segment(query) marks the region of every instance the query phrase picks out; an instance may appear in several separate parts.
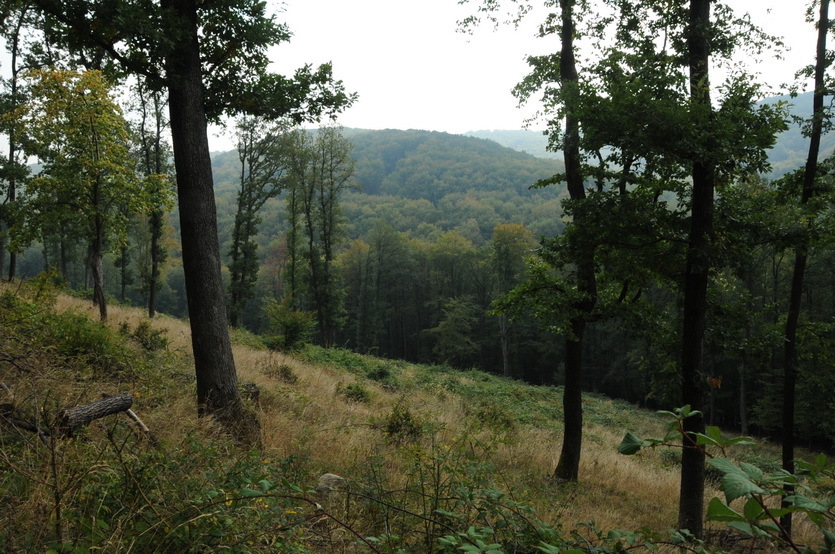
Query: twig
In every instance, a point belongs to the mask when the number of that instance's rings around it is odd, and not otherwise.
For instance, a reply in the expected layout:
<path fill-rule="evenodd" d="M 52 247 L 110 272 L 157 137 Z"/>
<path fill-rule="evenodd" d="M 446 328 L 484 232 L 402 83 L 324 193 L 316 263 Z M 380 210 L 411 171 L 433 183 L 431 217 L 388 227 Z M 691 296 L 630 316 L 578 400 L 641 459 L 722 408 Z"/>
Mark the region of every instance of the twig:
<path fill-rule="evenodd" d="M 137 425 L 146 435 L 149 439 L 151 443 L 154 447 L 158 447 L 159 445 L 158 441 L 154 435 L 151 431 L 138 416 L 132 409 L 127 409 L 125 412 Z"/>

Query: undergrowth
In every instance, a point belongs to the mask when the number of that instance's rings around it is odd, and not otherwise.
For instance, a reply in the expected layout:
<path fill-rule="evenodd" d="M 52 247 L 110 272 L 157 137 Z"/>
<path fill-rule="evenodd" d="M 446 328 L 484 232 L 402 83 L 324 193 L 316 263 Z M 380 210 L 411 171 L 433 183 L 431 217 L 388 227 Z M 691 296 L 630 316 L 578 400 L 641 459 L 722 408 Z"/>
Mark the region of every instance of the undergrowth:
<path fill-rule="evenodd" d="M 169 335 L 149 322 L 115 324 L 114 329 L 91 320 L 87 312 L 53 310 L 56 291 L 48 279 L 19 289 L 0 288 L 0 381 L 8 388 L 0 393 L 0 406 L 13 406 L 15 417 L 34 423 L 40 435 L 15 424 L 0 411 L 0 548 L 6 551 L 105 552 L 612 552 L 668 546 L 675 550 L 704 552 L 709 548 L 680 532 L 603 530 L 589 517 L 574 520 L 576 507 L 599 493 L 613 508 L 635 512 L 653 500 L 636 486 L 637 476 L 588 475 L 586 483 L 564 484 L 551 479 L 552 450 L 561 430 L 561 388 L 531 386 L 483 373 L 376 359 L 343 350 L 306 346 L 292 360 L 255 347 L 266 356 L 253 363 L 261 394 L 260 416 L 272 433 L 296 434 L 261 451 L 243 451 L 208 422 L 184 422 L 170 415 L 193 396 L 193 378 L 185 356 L 171 351 Z M 605 459 L 601 452 L 614 452 L 622 428 L 653 429 L 653 418 L 622 402 L 588 396 L 586 418 L 597 458 L 585 469 L 612 473 L 624 463 Z M 121 413 L 95 421 L 70 440 L 50 436 L 61 409 L 123 391 L 132 393 L 136 412 L 168 426 L 164 440 L 157 442 Z M 645 464 L 646 471 L 676 471 L 677 455 L 663 450 Z M 662 498 L 659 506 L 645 508 L 656 521 L 670 499 Z M 334 442 L 321 453 L 314 445 L 332 432 Z M 351 421 L 327 421 L 330 413 L 347 414 Z M 237 333 L 243 343 L 258 343 L 257 337 Z M 328 475 L 328 486 L 316 485 Z"/>

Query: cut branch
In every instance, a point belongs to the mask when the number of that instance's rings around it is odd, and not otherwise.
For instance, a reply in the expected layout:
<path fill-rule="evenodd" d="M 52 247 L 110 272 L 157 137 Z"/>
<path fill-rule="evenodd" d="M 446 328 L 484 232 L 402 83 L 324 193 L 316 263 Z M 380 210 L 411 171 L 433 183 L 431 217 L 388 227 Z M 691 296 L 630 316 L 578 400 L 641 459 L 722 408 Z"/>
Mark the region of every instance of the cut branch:
<path fill-rule="evenodd" d="M 62 410 L 58 416 L 57 434 L 70 437 L 79 429 L 87 425 L 97 419 L 120 412 L 129 410 L 132 405 L 132 396 L 129 392 L 109 397 L 84 405 Z"/>

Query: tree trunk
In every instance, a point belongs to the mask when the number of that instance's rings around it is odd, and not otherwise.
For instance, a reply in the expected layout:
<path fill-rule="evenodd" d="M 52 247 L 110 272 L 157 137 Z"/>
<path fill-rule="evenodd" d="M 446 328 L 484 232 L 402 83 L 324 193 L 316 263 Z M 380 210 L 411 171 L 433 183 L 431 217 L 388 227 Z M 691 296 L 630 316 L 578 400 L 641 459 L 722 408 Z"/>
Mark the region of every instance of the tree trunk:
<path fill-rule="evenodd" d="M 746 361 L 744 356 L 739 371 L 739 377 L 740 381 L 739 390 L 739 406 L 740 428 L 741 435 L 748 435 L 749 431 L 749 428 L 747 412 L 747 396 L 746 373 Z"/>
<path fill-rule="evenodd" d="M 684 280 L 684 299 L 682 353 L 682 402 L 695 410 L 703 410 L 703 346 L 707 306 L 707 292 L 711 260 L 710 248 L 713 231 L 713 203 L 715 176 L 713 164 L 705 159 L 705 153 L 697 150 L 692 171 L 693 188 L 689 239 Z M 692 433 L 704 433 L 705 427 L 703 415 L 695 415 L 684 419 L 684 429 L 678 524 L 679 529 L 687 529 L 697 537 L 703 535 L 705 455 L 704 449 L 696 444 Z M 691 100 L 697 110 L 711 111 L 709 81 L 709 52 L 710 0 L 691 0 L 688 35 L 688 48 L 690 60 L 690 90 Z"/>
<path fill-rule="evenodd" d="M 572 481 L 578 481 L 582 438 L 582 344 L 587 318 L 596 305 L 596 280 L 594 270 L 594 250 L 583 252 L 577 261 L 576 286 L 585 297 L 577 307 L 580 313 L 571 320 L 572 336 L 566 339 L 564 401 L 564 434 L 560 458 L 554 474 L 557 478 Z M 561 31 L 560 86 L 567 91 L 565 103 L 566 111 L 564 141 L 564 157 L 567 186 L 571 199 L 582 200 L 586 198 L 580 155 L 580 137 L 579 122 L 575 113 L 576 97 L 579 79 L 577 73 L 573 41 L 574 33 L 573 8 L 575 0 L 560 0 L 562 26 Z M 574 218 L 574 225 L 584 225 L 582 211 L 578 210 Z"/>
<path fill-rule="evenodd" d="M 10 89 L 11 108 L 15 108 L 19 105 L 18 92 L 18 76 L 21 70 L 18 66 L 18 60 L 21 32 L 29 6 L 23 5 L 13 32 L 10 47 L 11 58 L 9 66 L 11 73 L 9 81 Z M 15 165 L 17 161 L 18 151 L 18 139 L 14 124 L 9 129 L 8 154 L 8 165 L 13 170 L 9 178 L 8 198 L 8 206 L 12 207 L 16 204 L 17 180 Z M 8 282 L 13 282 L 16 275 L 17 259 L 17 252 L 9 250 Z M 4 263 L 0 260 L 0 279 L 2 275 Z"/>
<path fill-rule="evenodd" d="M 249 441 L 257 438 L 257 421 L 246 417 L 239 391 L 228 329 L 217 232 L 216 212 L 206 121 L 199 49 L 196 0 L 163 0 L 162 7 L 170 10 L 185 26 L 182 33 L 172 38 L 175 42 L 166 61 L 169 85 L 169 109 L 178 191 L 181 225 L 182 254 L 197 384 L 198 415 L 212 415 L 220 421 L 238 438 Z"/>
<path fill-rule="evenodd" d="M 807 237 L 799 243 L 795 249 L 795 257 L 784 340 L 783 420 L 782 425 L 782 466 L 785 471 L 794 474 L 795 424 L 795 404 L 797 373 L 797 333 L 809 246 Z M 815 84 L 813 100 L 813 116 L 808 155 L 804 171 L 801 198 L 801 204 L 805 206 L 815 194 L 815 183 L 822 130 L 824 111 L 824 97 L 826 93 L 825 71 L 828 66 L 826 46 L 829 29 L 829 21 L 828 14 L 829 0 L 820 0 L 818 26 L 818 35 L 816 49 Z M 790 540 L 792 529 L 792 521 L 791 512 L 780 518 L 784 537 Z M 794 493 L 794 485 L 787 485 L 783 488 L 788 496 Z"/>
<path fill-rule="evenodd" d="M 573 337 L 566 338 L 565 369 L 565 378 L 563 398 L 564 420 L 564 436 L 559 461 L 555 471 L 555 476 L 560 479 L 571 481 L 577 481 L 579 477 L 579 467 L 581 455 L 583 414 L 582 399 L 582 344 L 585 327 L 585 319 L 577 318 L 572 323 Z"/>
<path fill-rule="evenodd" d="M 154 318 L 156 313 L 157 297 L 157 292 L 159 287 L 160 271 L 160 241 L 162 233 L 162 214 L 160 210 L 154 209 L 151 214 L 150 218 L 151 234 L 151 265 L 149 283 L 148 314 L 150 318 Z"/>
<path fill-rule="evenodd" d="M 107 304 L 104 289 L 104 276 L 103 259 L 104 237 L 104 225 L 101 216 L 95 216 L 95 237 L 90 249 L 90 268 L 93 280 L 93 304 L 99 307 L 100 321 L 105 322 L 107 319 Z"/>
<path fill-rule="evenodd" d="M 500 335 L 500 341 L 502 361 L 503 375 L 506 377 L 512 377 L 509 361 L 509 338 L 508 334 L 509 330 L 509 324 L 507 315 L 503 314 L 498 316 Z"/>

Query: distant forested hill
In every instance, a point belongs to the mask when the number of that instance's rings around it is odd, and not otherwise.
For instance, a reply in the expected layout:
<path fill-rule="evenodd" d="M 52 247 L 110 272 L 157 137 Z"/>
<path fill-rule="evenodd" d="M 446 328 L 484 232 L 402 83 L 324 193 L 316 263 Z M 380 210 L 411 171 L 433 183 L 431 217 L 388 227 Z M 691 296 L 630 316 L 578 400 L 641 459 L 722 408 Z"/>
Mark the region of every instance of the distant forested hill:
<path fill-rule="evenodd" d="M 536 182 L 562 171 L 562 161 L 543 159 L 500 145 L 494 141 L 446 133 L 414 130 L 376 130 L 345 129 L 344 134 L 354 144 L 353 156 L 356 162 L 354 190 L 344 195 L 342 200 L 348 235 L 351 239 L 363 237 L 378 221 L 383 221 L 399 232 L 406 232 L 416 238 L 426 238 L 455 229 L 475 244 L 484 244 L 490 237 L 494 226 L 501 223 L 523 223 L 536 235 L 548 235 L 561 231 L 560 201 L 564 186 L 530 189 Z M 213 163 L 221 239 L 225 241 L 233 220 L 239 168 L 237 152 L 213 153 Z M 284 201 L 277 199 L 263 207 L 261 241 L 264 246 L 285 229 Z"/>
<path fill-rule="evenodd" d="M 357 131 L 345 132 L 354 145 L 354 155 L 357 161 L 357 179 L 365 193 L 398 195 L 413 199 L 422 198 L 436 202 L 446 195 L 474 190 L 504 192 L 509 190 L 523 196 L 531 196 L 530 185 L 561 170 L 562 163 L 539 159 L 533 155 L 524 153 L 495 141 L 445 133 L 411 130 Z"/>
<path fill-rule="evenodd" d="M 510 148 L 523 152 L 525 152 L 537 157 L 562 160 L 562 154 L 559 152 L 551 152 L 547 150 L 548 142 L 548 138 L 542 131 L 524 130 L 480 130 L 465 133 L 465 136 L 491 140 Z"/>
<path fill-rule="evenodd" d="M 789 128 L 779 136 L 776 145 L 769 152 L 769 159 L 772 165 L 770 177 L 775 178 L 804 166 L 810 141 L 803 136 L 800 125 L 791 121 Z M 492 140 L 504 146 L 544 158 L 561 158 L 561 154 L 547 151 L 548 139 L 541 131 L 519 130 L 480 130 L 466 133 L 466 136 Z M 771 104 L 781 101 L 789 102 L 791 115 L 806 119 L 810 117 L 812 110 L 812 91 L 798 95 L 795 99 L 788 96 L 779 96 L 766 99 L 762 103 Z M 823 135 L 821 147 L 821 158 L 830 156 L 835 148 L 835 132 Z"/>

